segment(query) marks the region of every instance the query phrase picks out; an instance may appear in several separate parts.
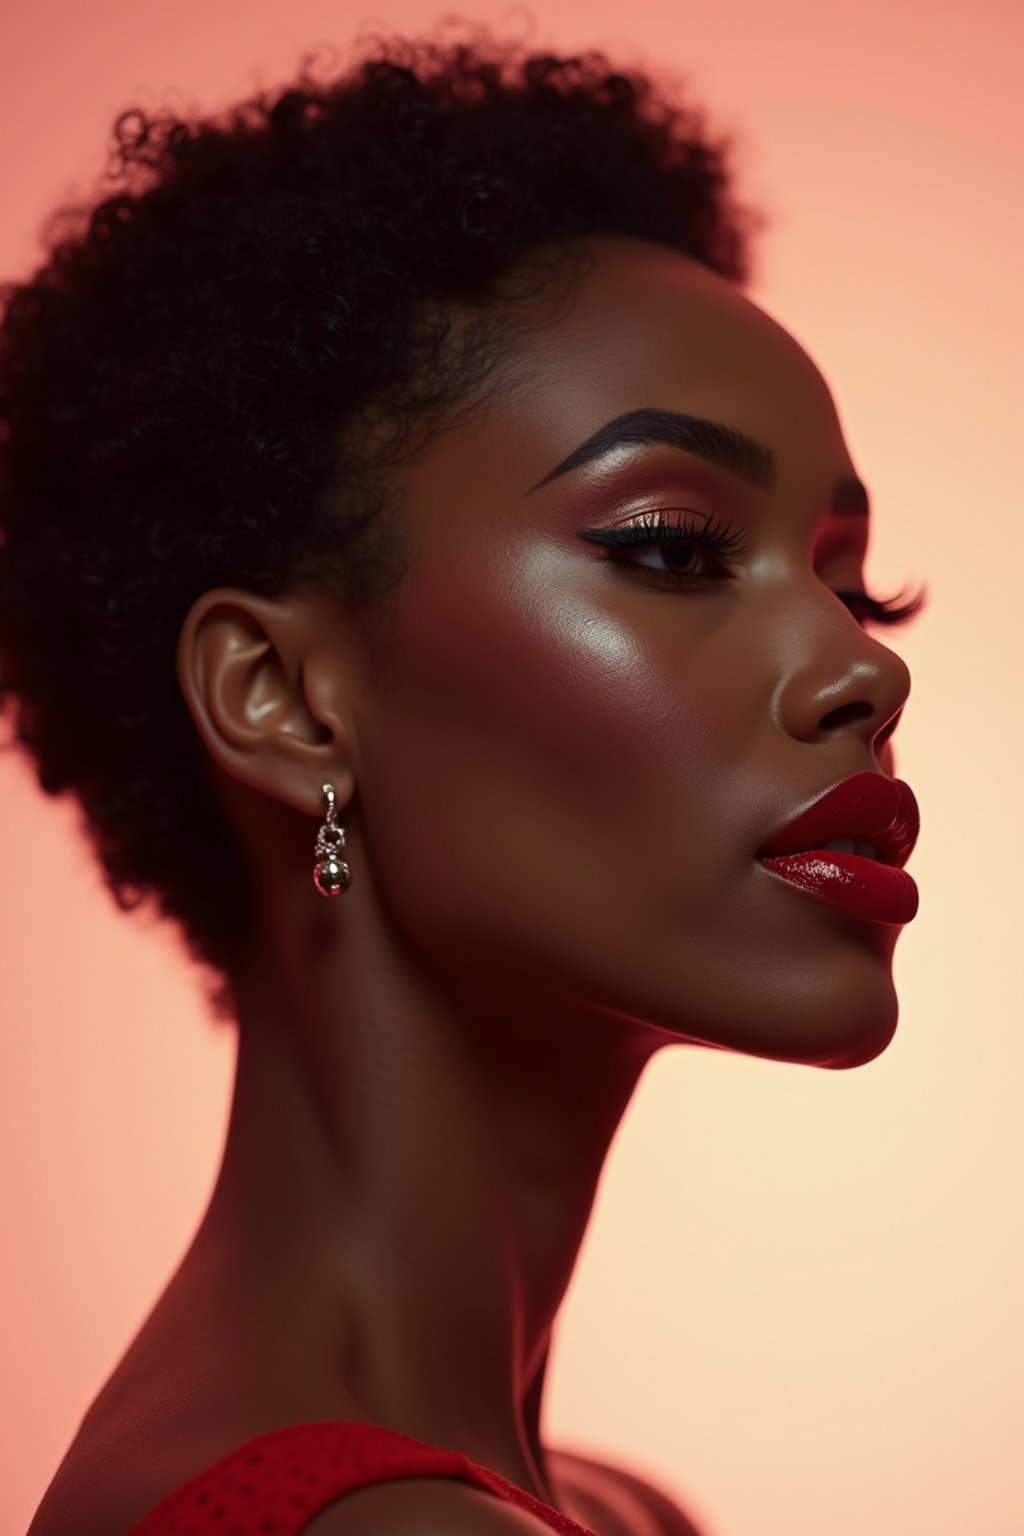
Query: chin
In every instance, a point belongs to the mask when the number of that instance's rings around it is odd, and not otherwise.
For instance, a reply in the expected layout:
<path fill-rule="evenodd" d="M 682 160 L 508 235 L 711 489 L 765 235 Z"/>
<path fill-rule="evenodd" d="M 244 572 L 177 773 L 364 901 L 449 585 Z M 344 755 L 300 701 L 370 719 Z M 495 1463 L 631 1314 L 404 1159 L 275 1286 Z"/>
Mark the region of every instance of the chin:
<path fill-rule="evenodd" d="M 812 1044 L 806 1041 L 791 1054 L 787 1053 L 776 1058 L 815 1067 L 838 1071 L 863 1066 L 878 1058 L 888 1047 L 897 1031 L 898 1007 L 894 1006 L 890 1013 L 877 1012 L 872 1018 L 858 1021 L 857 1026 Z"/>
<path fill-rule="evenodd" d="M 804 965 L 788 975 L 788 998 L 780 987 L 774 995 L 775 1008 L 763 1010 L 759 1022 L 761 1035 L 778 1049 L 765 1052 L 780 1059 L 833 1070 L 843 1070 L 863 1066 L 879 1057 L 893 1041 L 899 1019 L 899 1000 L 890 964 L 892 933 L 887 933 L 868 946 L 847 946 L 830 956 L 827 966 Z M 768 1032 L 773 1021 L 781 1027 Z"/>
<path fill-rule="evenodd" d="M 835 1070 L 845 1070 L 865 1065 L 880 1056 L 888 1047 L 895 1035 L 898 1021 L 898 998 L 890 983 L 887 996 L 874 996 L 869 1003 L 861 992 L 844 1007 L 845 1000 L 837 997 L 821 1001 L 809 1016 L 801 1010 L 802 1018 L 791 1010 L 776 1020 L 774 1028 L 765 1028 L 771 1021 L 762 1017 L 756 1032 L 716 1030 L 714 1038 L 705 1038 L 702 1042 L 729 1051 L 784 1063 Z"/>
<path fill-rule="evenodd" d="M 830 1057 L 814 1064 L 832 1070 L 843 1070 L 864 1065 L 874 1060 L 885 1051 L 896 1033 L 896 1019 L 872 1035 L 850 1042 Z"/>

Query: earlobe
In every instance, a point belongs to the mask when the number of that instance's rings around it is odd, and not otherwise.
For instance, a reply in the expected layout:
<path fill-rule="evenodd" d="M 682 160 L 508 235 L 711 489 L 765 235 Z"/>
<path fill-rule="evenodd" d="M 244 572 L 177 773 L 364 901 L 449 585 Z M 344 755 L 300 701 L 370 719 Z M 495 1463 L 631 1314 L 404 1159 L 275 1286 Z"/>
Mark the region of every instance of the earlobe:
<path fill-rule="evenodd" d="M 345 725 L 318 701 L 315 715 L 307 695 L 305 668 L 309 627 L 303 623 L 295 599 L 266 597 L 240 589 L 216 588 L 205 593 L 192 605 L 178 637 L 177 668 L 179 684 L 199 735 L 213 760 L 229 775 L 304 812 L 318 813 L 321 784 L 330 779 L 343 804 L 350 792 L 350 754 Z"/>

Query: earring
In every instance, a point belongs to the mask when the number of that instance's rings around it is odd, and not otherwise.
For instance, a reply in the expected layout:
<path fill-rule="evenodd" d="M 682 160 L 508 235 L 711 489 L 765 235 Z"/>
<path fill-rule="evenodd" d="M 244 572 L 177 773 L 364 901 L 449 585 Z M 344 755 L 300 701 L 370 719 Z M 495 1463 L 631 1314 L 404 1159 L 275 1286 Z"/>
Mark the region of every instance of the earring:
<path fill-rule="evenodd" d="M 338 856 L 345 843 L 344 829 L 336 822 L 337 811 L 335 791 L 329 783 L 324 783 L 321 789 L 324 819 L 318 831 L 315 844 L 316 861 L 313 872 L 313 881 L 318 891 L 325 897 L 333 897 L 341 894 L 348 889 L 351 883 L 350 866 Z"/>

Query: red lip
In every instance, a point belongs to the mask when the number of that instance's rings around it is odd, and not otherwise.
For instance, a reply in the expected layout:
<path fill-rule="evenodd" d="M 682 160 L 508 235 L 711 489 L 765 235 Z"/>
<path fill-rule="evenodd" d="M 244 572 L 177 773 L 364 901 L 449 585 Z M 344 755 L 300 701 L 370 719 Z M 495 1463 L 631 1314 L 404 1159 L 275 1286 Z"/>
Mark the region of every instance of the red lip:
<path fill-rule="evenodd" d="M 772 834 L 757 857 L 767 871 L 802 892 L 866 920 L 896 925 L 911 921 L 918 909 L 918 887 L 904 868 L 919 833 L 919 814 L 915 797 L 907 784 L 875 772 L 863 772 L 831 788 L 798 816 Z M 822 844 L 840 836 L 870 841 L 878 851 L 879 859 L 824 848 Z"/>
<path fill-rule="evenodd" d="M 758 853 L 759 857 L 796 853 L 821 848 L 825 842 L 841 837 L 859 838 L 873 843 L 884 863 L 902 868 L 908 860 L 918 837 L 920 824 L 917 802 L 908 784 L 877 772 L 864 772 L 853 776 L 830 789 L 796 817 L 773 833 Z"/>

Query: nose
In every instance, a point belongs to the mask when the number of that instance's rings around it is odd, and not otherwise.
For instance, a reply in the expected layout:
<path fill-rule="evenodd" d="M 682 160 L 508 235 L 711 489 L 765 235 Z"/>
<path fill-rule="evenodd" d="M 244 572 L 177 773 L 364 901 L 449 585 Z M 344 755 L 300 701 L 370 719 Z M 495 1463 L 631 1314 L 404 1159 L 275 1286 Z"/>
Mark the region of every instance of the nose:
<path fill-rule="evenodd" d="M 877 760 L 894 732 L 911 689 L 911 674 L 904 659 L 860 627 L 849 613 L 826 631 L 815 627 L 810 651 L 797 660 L 777 690 L 775 704 L 778 722 L 794 739 L 821 744 L 841 734 L 859 735 Z"/>

